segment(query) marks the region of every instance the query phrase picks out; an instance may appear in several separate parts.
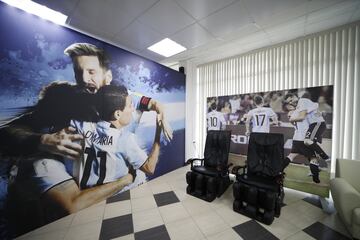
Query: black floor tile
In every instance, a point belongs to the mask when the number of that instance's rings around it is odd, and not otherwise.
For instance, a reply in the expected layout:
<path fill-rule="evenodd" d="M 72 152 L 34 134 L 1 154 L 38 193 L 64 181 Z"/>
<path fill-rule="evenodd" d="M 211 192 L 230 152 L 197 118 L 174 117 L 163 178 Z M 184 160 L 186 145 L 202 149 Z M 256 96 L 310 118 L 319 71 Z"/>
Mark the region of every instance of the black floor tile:
<path fill-rule="evenodd" d="M 127 214 L 129 215 L 125 215 L 113 218 L 103 220 L 101 228 L 99 240 L 106 240 L 118 237 L 124 236 L 130 234 L 134 232 L 133 227 L 132 214 Z"/>
<path fill-rule="evenodd" d="M 317 196 L 310 196 L 303 199 L 303 200 L 317 207 L 322 208 L 321 202 L 319 197 Z"/>
<path fill-rule="evenodd" d="M 115 195 L 111 197 L 106 200 L 106 203 L 111 203 L 120 201 L 129 200 L 130 200 L 130 191 L 129 190 L 122 193 Z"/>
<path fill-rule="evenodd" d="M 163 225 L 159 226 L 141 231 L 134 234 L 135 238 L 135 240 L 170 240 L 170 237 L 165 226 L 166 225 Z"/>
<path fill-rule="evenodd" d="M 169 191 L 169 192 L 160 193 L 158 194 L 154 194 L 154 196 L 157 206 L 159 207 L 174 203 L 179 202 L 179 200 L 173 191 Z"/>
<path fill-rule="evenodd" d="M 317 222 L 302 230 L 306 233 L 314 238 L 318 240 L 349 240 L 351 239 L 347 237 L 338 232 L 323 224 L 319 222 Z"/>
<path fill-rule="evenodd" d="M 254 220 L 250 220 L 250 221 L 244 223 L 236 226 L 232 228 L 237 232 L 238 236 L 239 235 L 245 240 L 275 240 L 279 239 L 272 234 L 272 233 L 267 230 Z"/>

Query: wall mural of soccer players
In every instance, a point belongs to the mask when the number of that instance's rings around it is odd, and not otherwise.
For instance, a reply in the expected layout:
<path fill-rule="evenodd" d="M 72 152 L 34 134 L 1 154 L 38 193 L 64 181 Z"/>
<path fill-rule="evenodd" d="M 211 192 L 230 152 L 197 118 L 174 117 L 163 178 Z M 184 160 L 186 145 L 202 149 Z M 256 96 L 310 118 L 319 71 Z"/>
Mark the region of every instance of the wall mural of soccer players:
<path fill-rule="evenodd" d="M 285 155 L 290 164 L 285 170 L 286 174 L 285 185 L 287 187 L 311 193 L 324 197 L 328 196 L 331 161 L 332 125 L 333 91 L 333 86 L 323 86 L 310 88 L 256 93 L 227 96 L 211 97 L 207 99 L 208 108 L 207 119 L 207 130 L 214 130 L 227 129 L 232 131 L 232 136 L 230 150 L 231 153 L 238 154 L 245 159 L 247 154 L 247 150 L 248 138 L 251 132 L 261 132 L 282 133 L 284 136 L 284 145 Z"/>
<path fill-rule="evenodd" d="M 67 215 L 78 211 L 182 166 L 185 160 L 185 75 L 178 72 L 111 45 L 66 28 L 61 27 L 0 3 L 0 19 L 2 36 L 0 42 L 0 230 L 0 239 L 10 239 Z"/>

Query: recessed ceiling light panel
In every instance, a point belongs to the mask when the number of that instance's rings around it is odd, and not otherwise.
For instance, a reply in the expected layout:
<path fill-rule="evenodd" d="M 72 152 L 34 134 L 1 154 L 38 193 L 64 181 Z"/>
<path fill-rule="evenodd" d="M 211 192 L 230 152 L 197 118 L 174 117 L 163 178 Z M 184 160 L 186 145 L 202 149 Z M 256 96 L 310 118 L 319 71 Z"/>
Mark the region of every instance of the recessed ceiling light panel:
<path fill-rule="evenodd" d="M 53 10 L 37 3 L 29 0 L 1 0 L 2 2 L 7 3 L 7 4 L 25 11 L 32 14 L 53 22 L 60 25 L 65 25 L 67 18 L 67 16 L 59 12 Z"/>
<path fill-rule="evenodd" d="M 184 51 L 187 50 L 186 48 L 172 40 L 168 38 L 166 38 L 162 40 L 147 48 L 150 50 L 163 56 L 168 57 L 172 56 L 176 54 Z"/>

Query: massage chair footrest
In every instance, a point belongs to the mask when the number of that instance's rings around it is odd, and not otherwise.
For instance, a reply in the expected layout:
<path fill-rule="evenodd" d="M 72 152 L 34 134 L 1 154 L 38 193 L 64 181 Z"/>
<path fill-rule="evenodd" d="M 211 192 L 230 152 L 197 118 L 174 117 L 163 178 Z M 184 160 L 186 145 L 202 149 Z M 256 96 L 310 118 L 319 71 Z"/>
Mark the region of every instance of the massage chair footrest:
<path fill-rule="evenodd" d="M 266 224 L 271 224 L 275 217 L 279 217 L 280 215 L 282 205 L 284 196 L 283 190 L 279 186 L 280 191 L 275 191 L 268 189 L 260 188 L 257 186 L 251 185 L 241 182 L 236 182 L 233 186 L 234 201 L 233 206 L 234 211 L 238 212 L 247 216 L 255 219 Z"/>
<path fill-rule="evenodd" d="M 186 176 L 187 184 L 188 184 L 187 189 L 187 193 L 191 195 L 199 198 L 209 202 L 213 201 L 216 197 L 220 197 L 226 190 L 231 183 L 229 176 L 224 177 L 218 176 L 220 177 L 205 176 L 207 175 L 200 174 L 193 172 L 187 172 Z"/>

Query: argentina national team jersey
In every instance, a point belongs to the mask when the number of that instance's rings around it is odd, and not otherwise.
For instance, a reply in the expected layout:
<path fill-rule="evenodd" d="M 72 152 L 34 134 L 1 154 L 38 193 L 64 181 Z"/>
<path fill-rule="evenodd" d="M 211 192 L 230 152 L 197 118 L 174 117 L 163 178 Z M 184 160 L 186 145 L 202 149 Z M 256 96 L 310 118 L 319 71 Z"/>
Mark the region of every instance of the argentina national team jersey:
<path fill-rule="evenodd" d="M 74 173 L 79 183 L 80 188 L 86 188 L 105 183 L 114 181 L 124 176 L 128 173 L 128 164 L 132 165 L 134 169 L 139 169 L 145 162 L 147 158 L 146 152 L 142 149 L 138 145 L 134 134 L 125 129 L 119 129 L 113 128 L 109 122 L 102 121 L 97 123 L 85 122 L 80 122 L 72 120 L 71 124 L 78 132 L 84 136 L 85 141 L 83 158 L 79 166 L 74 167 Z"/>
<path fill-rule="evenodd" d="M 269 133 L 270 131 L 270 118 L 276 115 L 275 114 L 275 113 L 271 108 L 267 107 L 258 107 L 254 109 L 253 109 L 248 112 L 248 115 L 252 116 L 252 132 L 258 132 Z"/>

